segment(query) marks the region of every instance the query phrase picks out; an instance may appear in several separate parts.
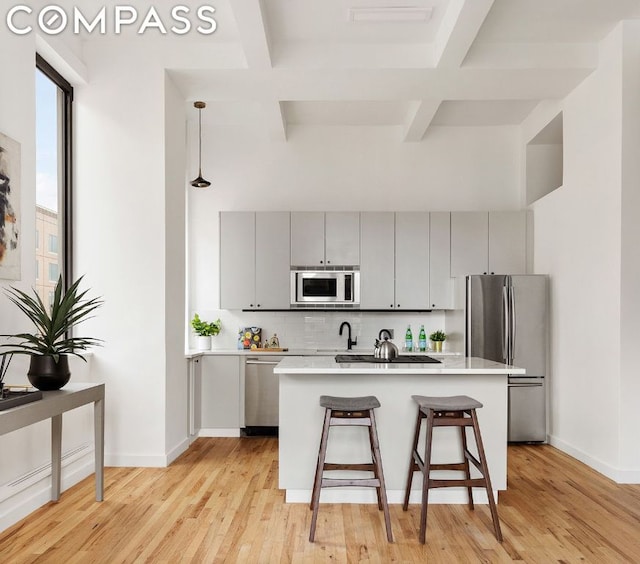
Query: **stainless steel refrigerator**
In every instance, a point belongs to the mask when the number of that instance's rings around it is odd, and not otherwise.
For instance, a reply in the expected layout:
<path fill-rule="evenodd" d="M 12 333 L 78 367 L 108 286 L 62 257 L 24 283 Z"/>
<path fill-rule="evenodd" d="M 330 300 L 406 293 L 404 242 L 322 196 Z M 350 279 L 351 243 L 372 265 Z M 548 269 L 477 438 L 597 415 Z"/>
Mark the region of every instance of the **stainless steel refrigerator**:
<path fill-rule="evenodd" d="M 513 442 L 546 442 L 546 397 L 545 380 L 547 365 L 548 327 L 548 281 L 546 275 L 474 275 L 466 277 L 465 337 L 465 352 L 467 356 L 481 357 L 527 369 L 525 376 L 508 376 L 508 441 Z"/>

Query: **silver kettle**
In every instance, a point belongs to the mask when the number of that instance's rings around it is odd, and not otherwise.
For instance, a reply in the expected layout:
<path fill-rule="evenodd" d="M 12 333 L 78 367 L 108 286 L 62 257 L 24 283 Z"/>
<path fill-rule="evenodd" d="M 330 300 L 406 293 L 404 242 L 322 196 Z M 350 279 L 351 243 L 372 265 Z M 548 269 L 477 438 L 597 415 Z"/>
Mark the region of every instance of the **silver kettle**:
<path fill-rule="evenodd" d="M 388 340 L 388 337 L 385 337 L 384 341 L 380 342 L 377 338 L 376 341 L 374 351 L 374 357 L 386 361 L 391 361 L 398 357 L 398 349 L 396 345 L 392 342 Z"/>

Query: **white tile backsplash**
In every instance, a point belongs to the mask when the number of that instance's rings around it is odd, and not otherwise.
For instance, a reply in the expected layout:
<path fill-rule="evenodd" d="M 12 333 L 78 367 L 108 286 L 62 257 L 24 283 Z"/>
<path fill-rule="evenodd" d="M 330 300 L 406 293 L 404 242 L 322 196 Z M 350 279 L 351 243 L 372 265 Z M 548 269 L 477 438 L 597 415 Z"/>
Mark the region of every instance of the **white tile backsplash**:
<path fill-rule="evenodd" d="M 346 347 L 347 337 L 346 329 L 340 337 L 339 328 L 343 321 L 348 321 L 352 328 L 352 338 L 357 338 L 357 348 L 372 349 L 379 332 L 382 328 L 391 329 L 395 332 L 393 341 L 400 349 L 404 344 L 404 337 L 407 325 L 411 324 L 414 340 L 417 344 L 420 325 L 424 323 L 427 334 L 438 329 L 446 330 L 445 323 L 445 313 L 441 311 L 418 313 L 390 313 L 343 311 L 337 312 L 311 312 L 307 311 L 275 312 L 245 312 L 234 310 L 198 311 L 200 317 L 209 321 L 220 318 L 222 322 L 222 332 L 213 339 L 213 349 L 235 349 L 237 345 L 237 334 L 240 327 L 256 326 L 261 327 L 263 340 L 270 338 L 274 333 L 278 335 L 281 346 L 291 349 L 310 348 L 339 348 Z M 195 340 L 192 334 L 189 343 L 193 347 Z"/>

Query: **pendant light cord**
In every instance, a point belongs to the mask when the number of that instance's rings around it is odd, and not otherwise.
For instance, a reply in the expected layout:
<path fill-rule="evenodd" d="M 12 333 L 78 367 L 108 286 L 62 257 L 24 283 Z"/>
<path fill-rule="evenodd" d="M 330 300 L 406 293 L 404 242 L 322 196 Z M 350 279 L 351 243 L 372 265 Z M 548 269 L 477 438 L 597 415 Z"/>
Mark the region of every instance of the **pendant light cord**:
<path fill-rule="evenodd" d="M 201 113 L 202 109 L 200 108 L 198 109 L 199 113 L 199 177 L 203 176 L 202 175 L 201 170 L 201 149 L 202 145 L 201 126 Z"/>

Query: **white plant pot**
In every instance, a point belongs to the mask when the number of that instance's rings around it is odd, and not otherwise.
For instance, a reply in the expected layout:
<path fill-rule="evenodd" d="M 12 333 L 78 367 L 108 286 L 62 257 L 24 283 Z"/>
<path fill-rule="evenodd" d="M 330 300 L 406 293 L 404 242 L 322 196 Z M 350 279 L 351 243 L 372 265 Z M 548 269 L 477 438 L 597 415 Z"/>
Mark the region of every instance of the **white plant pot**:
<path fill-rule="evenodd" d="M 211 336 L 196 336 L 196 346 L 197 350 L 202 351 L 206 351 L 211 349 L 212 344 L 212 340 Z"/>

